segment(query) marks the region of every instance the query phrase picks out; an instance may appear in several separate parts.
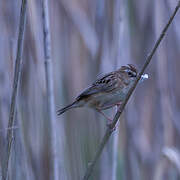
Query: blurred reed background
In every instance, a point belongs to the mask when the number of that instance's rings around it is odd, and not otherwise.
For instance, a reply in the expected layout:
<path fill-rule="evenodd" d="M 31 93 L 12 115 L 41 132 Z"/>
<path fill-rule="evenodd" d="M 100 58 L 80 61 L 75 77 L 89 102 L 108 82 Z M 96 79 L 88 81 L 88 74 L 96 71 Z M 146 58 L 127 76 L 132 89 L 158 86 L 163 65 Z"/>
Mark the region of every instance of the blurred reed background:
<path fill-rule="evenodd" d="M 154 0 L 148 1 L 138 0 L 50 0 L 49 5 L 49 15 L 51 36 L 53 75 L 55 103 L 56 110 L 71 102 L 83 89 L 93 82 L 98 75 L 114 70 L 129 63 L 135 64 L 139 68 L 141 67 L 165 24 L 166 24 L 175 7 L 177 0 Z M 18 97 L 18 102 L 14 130 L 15 131 L 9 170 L 9 180 L 41 180 L 52 179 L 51 132 L 57 132 L 56 156 L 58 165 L 58 172 L 55 179 L 64 180 L 80 180 L 83 176 L 89 163 L 92 159 L 104 134 L 106 127 L 106 120 L 94 111 L 85 108 L 71 110 L 59 117 L 56 116 L 56 125 L 54 130 L 49 124 L 47 105 L 47 95 L 44 60 L 42 0 L 29 0 L 28 4 L 21 79 Z M 95 168 L 91 180 L 175 180 L 180 179 L 180 158 L 179 154 L 180 142 L 180 93 L 179 72 L 180 62 L 180 12 L 170 27 L 167 35 L 160 46 L 146 72 L 151 77 L 146 81 L 138 85 L 125 110 L 116 130 L 105 148 L 102 155 Z M 0 176 L 1 178 L 4 159 L 6 138 L 13 81 L 13 77 L 17 45 L 19 19 L 21 0 L 12 1 L 8 0 L 0 0 L 0 7 L 0 125 Z M 111 116 L 115 111 L 109 112 Z"/>

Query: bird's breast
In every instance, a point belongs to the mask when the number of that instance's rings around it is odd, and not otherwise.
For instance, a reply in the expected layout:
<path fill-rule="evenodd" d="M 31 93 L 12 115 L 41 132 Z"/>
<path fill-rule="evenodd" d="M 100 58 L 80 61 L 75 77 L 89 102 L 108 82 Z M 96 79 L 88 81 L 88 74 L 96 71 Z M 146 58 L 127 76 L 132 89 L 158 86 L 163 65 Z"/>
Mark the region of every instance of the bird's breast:
<path fill-rule="evenodd" d="M 86 106 L 94 108 L 98 108 L 100 110 L 107 109 L 112 107 L 116 105 L 124 100 L 126 96 L 126 90 L 118 90 L 120 91 L 115 91 L 108 93 L 110 92 L 106 93 L 101 93 L 94 95 L 87 101 Z"/>

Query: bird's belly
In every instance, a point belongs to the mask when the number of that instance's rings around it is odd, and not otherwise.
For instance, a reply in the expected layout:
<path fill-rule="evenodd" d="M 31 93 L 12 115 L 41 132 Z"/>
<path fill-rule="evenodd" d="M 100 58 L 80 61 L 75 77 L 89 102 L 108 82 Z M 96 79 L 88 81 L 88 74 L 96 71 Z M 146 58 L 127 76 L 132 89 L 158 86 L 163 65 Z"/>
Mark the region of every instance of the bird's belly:
<path fill-rule="evenodd" d="M 121 102 L 125 99 L 125 92 L 119 91 L 121 92 L 117 91 L 112 93 L 111 94 L 107 93 L 106 93 L 95 95 L 97 97 L 94 97 L 92 101 L 89 101 L 87 105 L 94 108 L 94 107 L 100 110 L 102 110 L 110 108 L 116 105 Z"/>

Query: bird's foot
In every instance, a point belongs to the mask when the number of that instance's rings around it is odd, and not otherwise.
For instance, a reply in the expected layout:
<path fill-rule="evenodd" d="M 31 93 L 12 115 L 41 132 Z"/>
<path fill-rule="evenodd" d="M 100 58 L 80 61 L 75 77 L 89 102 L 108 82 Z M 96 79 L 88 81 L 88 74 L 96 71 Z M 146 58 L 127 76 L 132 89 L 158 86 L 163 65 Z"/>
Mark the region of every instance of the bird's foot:
<path fill-rule="evenodd" d="M 99 114 L 100 113 L 108 120 L 106 126 L 110 129 L 112 130 L 110 131 L 115 131 L 116 129 L 116 127 L 112 127 L 112 125 L 113 119 L 112 119 L 107 116 L 106 117 L 106 113 L 105 115 L 102 111 L 98 110 Z"/>
<path fill-rule="evenodd" d="M 117 103 L 116 105 L 117 107 L 117 111 L 119 108 L 122 104 L 123 103 Z"/>
<path fill-rule="evenodd" d="M 116 130 L 116 129 L 115 125 L 113 128 L 113 122 L 112 124 L 113 120 L 109 121 L 108 121 L 106 125 L 112 132 Z"/>

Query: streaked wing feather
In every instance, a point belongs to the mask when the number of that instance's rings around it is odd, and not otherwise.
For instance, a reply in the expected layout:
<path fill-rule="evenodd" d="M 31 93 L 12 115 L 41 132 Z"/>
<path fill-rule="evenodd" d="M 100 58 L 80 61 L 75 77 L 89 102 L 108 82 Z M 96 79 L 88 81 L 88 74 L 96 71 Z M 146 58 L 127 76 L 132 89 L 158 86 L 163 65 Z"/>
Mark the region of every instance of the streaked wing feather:
<path fill-rule="evenodd" d="M 111 91 L 116 88 L 117 80 L 117 78 L 116 78 L 114 73 L 112 72 L 106 75 L 101 78 L 97 79 L 92 85 L 92 86 L 83 91 L 76 99 L 76 100 L 80 100 L 80 99 L 89 97 L 91 95 L 96 94 L 100 92 L 107 92 Z"/>

